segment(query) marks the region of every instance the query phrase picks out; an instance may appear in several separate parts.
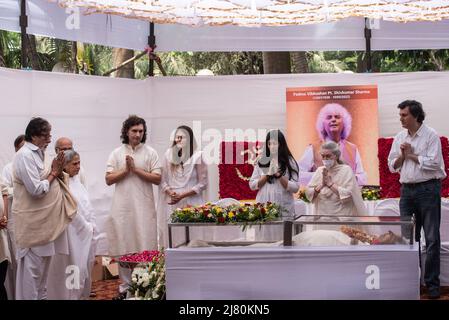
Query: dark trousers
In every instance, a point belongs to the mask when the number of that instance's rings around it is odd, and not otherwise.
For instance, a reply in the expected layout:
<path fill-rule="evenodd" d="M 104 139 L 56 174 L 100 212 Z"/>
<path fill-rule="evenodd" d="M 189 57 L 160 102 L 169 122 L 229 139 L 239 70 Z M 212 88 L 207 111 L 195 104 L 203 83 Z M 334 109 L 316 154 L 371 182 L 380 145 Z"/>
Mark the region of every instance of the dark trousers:
<path fill-rule="evenodd" d="M 8 265 L 8 260 L 4 260 L 4 261 L 0 263 L 0 300 L 8 300 L 7 295 L 7 293 L 4 284 L 6 277 Z"/>
<path fill-rule="evenodd" d="M 421 228 L 423 228 L 425 237 L 426 249 L 426 255 L 424 281 L 429 289 L 439 289 L 440 283 L 439 277 L 440 273 L 440 248 L 441 244 L 440 237 L 441 205 L 441 199 L 440 195 L 441 189 L 441 181 L 437 179 L 415 184 L 403 184 L 401 187 L 400 210 L 401 217 L 409 217 L 415 214 L 416 218 L 416 241 L 420 241 L 420 236 Z M 403 229 L 403 236 L 409 238 L 410 233 Z"/>

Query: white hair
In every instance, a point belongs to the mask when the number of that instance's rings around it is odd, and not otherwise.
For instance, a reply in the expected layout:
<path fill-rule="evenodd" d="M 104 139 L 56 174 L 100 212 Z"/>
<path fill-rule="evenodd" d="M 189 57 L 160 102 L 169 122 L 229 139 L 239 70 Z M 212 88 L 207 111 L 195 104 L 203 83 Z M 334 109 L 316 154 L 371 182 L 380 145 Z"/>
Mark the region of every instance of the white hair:
<path fill-rule="evenodd" d="M 341 164 L 344 163 L 340 160 L 341 152 L 341 151 L 338 144 L 336 142 L 332 141 L 327 141 L 321 145 L 321 150 L 326 150 L 330 151 L 336 156 L 337 160 L 337 162 Z"/>
<path fill-rule="evenodd" d="M 71 149 L 63 151 L 64 153 L 64 165 L 65 165 L 72 161 L 75 156 L 79 156 L 79 155 L 75 150 Z"/>

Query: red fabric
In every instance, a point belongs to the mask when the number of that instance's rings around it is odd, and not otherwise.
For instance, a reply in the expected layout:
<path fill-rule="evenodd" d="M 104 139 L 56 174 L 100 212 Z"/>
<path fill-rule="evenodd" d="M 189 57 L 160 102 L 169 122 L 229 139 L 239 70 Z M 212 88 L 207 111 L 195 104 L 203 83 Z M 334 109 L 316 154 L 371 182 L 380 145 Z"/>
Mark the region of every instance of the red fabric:
<path fill-rule="evenodd" d="M 399 173 L 390 173 L 388 166 L 388 156 L 393 142 L 393 138 L 380 138 L 378 141 L 379 174 L 380 180 L 381 194 L 381 198 L 393 198 L 400 197 L 400 192 Z M 446 174 L 449 176 L 449 142 L 447 137 L 441 137 L 442 150 L 443 158 L 445 165 Z M 442 185 L 441 196 L 445 197 L 449 196 L 449 179 L 447 178 L 442 181 Z"/>
<path fill-rule="evenodd" d="M 238 169 L 242 176 L 249 179 L 251 177 L 253 170 L 253 165 L 248 163 L 249 158 L 248 153 L 241 155 L 241 151 L 252 150 L 260 145 L 262 143 L 236 142 L 223 142 L 221 144 L 221 160 L 219 166 L 219 194 L 220 198 L 234 198 L 238 200 L 248 200 L 255 199 L 257 191 L 251 191 L 249 187 L 249 181 L 240 178 L 236 169 Z"/>

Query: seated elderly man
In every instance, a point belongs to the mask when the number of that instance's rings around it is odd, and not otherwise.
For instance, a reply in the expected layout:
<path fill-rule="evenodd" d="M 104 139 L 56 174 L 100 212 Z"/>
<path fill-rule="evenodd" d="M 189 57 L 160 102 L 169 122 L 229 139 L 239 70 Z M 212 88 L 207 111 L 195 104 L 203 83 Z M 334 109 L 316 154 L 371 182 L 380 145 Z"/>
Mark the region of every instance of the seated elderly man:
<path fill-rule="evenodd" d="M 323 160 L 324 166 L 319 167 L 315 172 L 311 180 L 306 189 L 306 196 L 312 202 L 316 215 L 356 216 L 365 215 L 366 209 L 354 174 L 351 168 L 340 160 L 341 152 L 337 144 L 333 140 L 325 143 L 321 145 L 320 154 Z"/>

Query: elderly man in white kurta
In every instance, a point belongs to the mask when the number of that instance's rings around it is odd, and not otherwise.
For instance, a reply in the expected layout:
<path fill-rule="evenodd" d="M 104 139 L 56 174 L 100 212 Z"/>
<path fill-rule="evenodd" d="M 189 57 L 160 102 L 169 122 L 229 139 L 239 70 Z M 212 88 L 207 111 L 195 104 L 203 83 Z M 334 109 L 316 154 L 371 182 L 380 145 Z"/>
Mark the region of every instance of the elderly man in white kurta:
<path fill-rule="evenodd" d="M 161 178 L 161 168 L 157 152 L 145 143 L 147 130 L 145 120 L 134 115 L 128 118 L 123 124 L 121 137 L 123 145 L 112 152 L 107 162 L 106 181 L 108 185 L 115 184 L 115 191 L 113 196 L 111 212 L 106 223 L 106 229 L 109 246 L 109 255 L 115 257 L 138 252 L 157 249 L 157 223 L 155 205 L 153 193 L 153 185 L 159 185 Z M 123 284 L 119 287 L 120 295 L 116 298 L 121 299 L 125 298 L 127 289 L 131 282 L 131 269 L 119 268 L 119 274 Z"/>
<path fill-rule="evenodd" d="M 76 213 L 76 205 L 63 181 L 57 178 L 61 176 L 64 159 L 63 153 L 54 159 L 50 168 L 45 168 L 44 153 L 45 149 L 51 141 L 51 126 L 44 118 L 33 118 L 28 125 L 25 132 L 25 145 L 17 152 L 13 161 L 14 172 L 13 177 L 14 201 L 12 207 L 12 211 L 15 221 L 15 236 L 17 243 L 17 255 L 18 263 L 16 287 L 16 300 L 33 300 L 46 299 L 46 285 L 51 258 L 56 254 L 68 254 L 68 246 L 66 228 Z"/>

